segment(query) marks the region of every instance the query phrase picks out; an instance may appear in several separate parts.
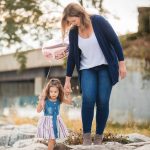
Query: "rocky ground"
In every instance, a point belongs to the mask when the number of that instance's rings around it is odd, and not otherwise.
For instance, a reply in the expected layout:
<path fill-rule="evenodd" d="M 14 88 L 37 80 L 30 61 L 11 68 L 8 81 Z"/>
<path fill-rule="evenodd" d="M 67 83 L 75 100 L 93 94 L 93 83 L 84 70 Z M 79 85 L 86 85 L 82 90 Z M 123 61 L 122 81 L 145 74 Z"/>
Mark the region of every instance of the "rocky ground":
<path fill-rule="evenodd" d="M 18 126 L 14 125 L 0 125 L 0 150 L 47 150 L 47 145 L 43 140 L 43 142 L 36 139 L 35 136 L 36 130 L 36 126 L 35 126 L 27 124 L 26 125 L 22 125 Z M 93 145 L 89 146 L 75 145 L 68 145 L 63 144 L 63 142 L 58 141 L 57 145 L 55 148 L 55 150 L 71 150 L 69 149 L 76 150 L 150 150 L 150 137 L 146 137 L 146 136 L 135 133 L 131 134 L 128 134 L 128 139 L 130 142 L 130 144 L 123 144 L 116 142 L 106 142 L 99 146 Z"/>

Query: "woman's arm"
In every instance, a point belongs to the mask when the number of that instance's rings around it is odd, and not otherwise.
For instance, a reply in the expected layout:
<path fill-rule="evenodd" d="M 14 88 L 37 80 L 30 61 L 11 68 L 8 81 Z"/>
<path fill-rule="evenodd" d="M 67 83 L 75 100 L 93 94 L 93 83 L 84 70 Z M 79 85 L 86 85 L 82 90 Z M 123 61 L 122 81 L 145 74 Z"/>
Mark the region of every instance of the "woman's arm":
<path fill-rule="evenodd" d="M 105 36 L 108 41 L 109 39 L 109 41 L 113 47 L 117 55 L 119 61 L 123 61 L 124 59 L 124 57 L 122 47 L 121 45 L 118 37 L 114 30 L 110 24 L 104 17 L 97 15 L 96 14 L 97 21 L 100 26 L 101 30 L 102 28 L 102 33 L 104 33 L 104 37 Z"/>
<path fill-rule="evenodd" d="M 73 34 L 70 30 L 69 35 L 69 46 L 68 50 L 69 48 L 69 53 L 67 61 L 67 68 L 66 72 L 67 70 L 66 76 L 71 77 L 73 73 L 75 67 L 75 63 L 73 49 L 73 39 L 74 41 L 73 36 Z"/>
<path fill-rule="evenodd" d="M 114 30 L 108 21 L 106 20 L 101 16 L 97 16 L 97 20 L 102 30 L 102 31 L 106 37 L 107 41 L 108 39 L 109 41 L 113 47 L 115 51 L 118 58 L 119 64 L 119 74 L 121 78 L 121 79 L 125 78 L 127 73 L 126 66 L 124 61 L 124 57 L 122 47 L 121 45 L 118 37 Z"/>

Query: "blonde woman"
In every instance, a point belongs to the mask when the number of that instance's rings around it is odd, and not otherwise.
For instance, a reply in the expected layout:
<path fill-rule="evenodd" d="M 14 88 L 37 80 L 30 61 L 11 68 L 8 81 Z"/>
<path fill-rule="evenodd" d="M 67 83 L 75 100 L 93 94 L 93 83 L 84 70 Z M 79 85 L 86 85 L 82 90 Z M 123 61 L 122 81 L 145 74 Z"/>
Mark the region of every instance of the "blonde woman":
<path fill-rule="evenodd" d="M 66 77 L 64 88 L 66 93 L 71 93 L 71 82 L 70 82 L 75 66 L 77 70 L 80 83 L 80 88 L 82 92 L 82 108 L 81 115 L 82 113 L 83 136 L 83 145 L 89 145 L 92 143 L 91 136 L 91 129 L 94 113 L 94 107 L 96 103 L 96 133 L 94 139 L 94 144 L 101 144 L 103 139 L 103 133 L 105 128 L 109 113 L 109 101 L 111 93 L 112 87 L 118 82 L 119 74 L 122 80 L 126 75 L 126 68 L 124 60 L 123 51 L 117 36 L 110 24 L 103 17 L 99 15 L 89 15 L 82 6 L 76 3 L 69 3 L 64 9 L 62 18 L 61 22 L 63 39 L 65 37 L 65 33 L 69 30 L 69 54 L 67 62 Z"/>

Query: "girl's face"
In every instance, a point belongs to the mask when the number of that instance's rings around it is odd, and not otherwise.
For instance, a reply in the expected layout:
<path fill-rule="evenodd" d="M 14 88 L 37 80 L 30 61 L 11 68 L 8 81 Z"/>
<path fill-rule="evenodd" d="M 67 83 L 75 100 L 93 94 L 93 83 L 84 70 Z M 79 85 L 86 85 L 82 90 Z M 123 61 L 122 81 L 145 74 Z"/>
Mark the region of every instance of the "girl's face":
<path fill-rule="evenodd" d="M 50 92 L 49 90 L 50 98 L 53 100 L 57 99 L 58 95 L 59 95 L 59 91 L 57 87 L 50 87 Z"/>
<path fill-rule="evenodd" d="M 78 17 L 67 17 L 67 20 L 71 26 L 78 26 L 79 28 L 80 24 L 80 18 Z"/>

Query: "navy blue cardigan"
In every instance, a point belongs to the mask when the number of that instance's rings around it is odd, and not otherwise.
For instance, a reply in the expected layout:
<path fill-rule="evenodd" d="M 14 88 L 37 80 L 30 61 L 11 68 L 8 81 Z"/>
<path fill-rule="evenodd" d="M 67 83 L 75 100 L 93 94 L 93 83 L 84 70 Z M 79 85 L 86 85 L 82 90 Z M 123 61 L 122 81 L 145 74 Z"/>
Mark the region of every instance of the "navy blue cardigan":
<path fill-rule="evenodd" d="M 118 65 L 118 61 L 123 61 L 124 59 L 122 48 L 120 44 L 119 40 L 116 34 L 111 26 L 102 16 L 98 15 L 92 15 L 91 18 L 93 29 L 99 44 L 106 59 L 108 63 L 109 73 L 111 78 L 112 84 L 113 85 L 117 83 L 118 81 L 119 76 L 119 72 L 118 69 L 119 69 Z M 78 46 L 78 28 L 76 27 L 74 27 L 70 30 L 69 35 L 69 53 L 67 61 L 67 71 L 66 76 L 67 76 L 71 77 L 73 73 L 75 67 L 75 65 L 79 76 L 79 81 L 80 79 L 80 70 L 79 72 L 80 66 L 80 57 L 81 51 Z"/>

